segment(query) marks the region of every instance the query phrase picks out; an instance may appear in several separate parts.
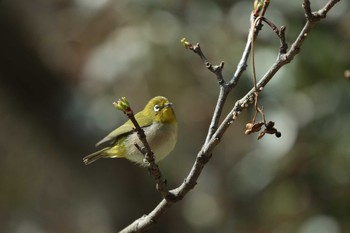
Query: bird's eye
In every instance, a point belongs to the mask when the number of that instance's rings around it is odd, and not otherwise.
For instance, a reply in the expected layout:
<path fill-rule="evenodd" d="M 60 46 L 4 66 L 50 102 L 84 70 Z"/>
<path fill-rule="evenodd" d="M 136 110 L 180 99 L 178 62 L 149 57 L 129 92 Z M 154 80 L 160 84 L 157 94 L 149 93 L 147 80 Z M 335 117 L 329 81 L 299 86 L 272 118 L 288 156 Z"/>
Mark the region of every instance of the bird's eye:
<path fill-rule="evenodd" d="M 155 105 L 154 107 L 154 111 L 158 112 L 160 110 L 160 106 L 159 105 Z"/>

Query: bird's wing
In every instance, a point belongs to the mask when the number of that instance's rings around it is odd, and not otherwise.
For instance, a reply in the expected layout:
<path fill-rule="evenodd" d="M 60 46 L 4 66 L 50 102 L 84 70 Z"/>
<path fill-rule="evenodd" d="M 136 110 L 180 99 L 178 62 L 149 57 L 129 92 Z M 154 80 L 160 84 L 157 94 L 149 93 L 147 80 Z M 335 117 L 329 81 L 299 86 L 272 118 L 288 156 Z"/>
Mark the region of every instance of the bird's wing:
<path fill-rule="evenodd" d="M 115 143 L 116 141 L 120 136 L 129 134 L 133 132 L 135 128 L 133 124 L 129 119 L 128 121 L 110 133 L 104 138 L 96 144 L 96 147 L 100 146 L 103 144 L 105 144 L 109 146 Z M 146 127 L 152 124 L 152 120 L 150 120 L 146 117 L 144 117 L 140 114 L 136 114 L 135 117 L 135 118 L 139 120 L 136 121 L 141 122 L 142 122 L 142 125 L 139 122 L 141 129 L 142 128 Z"/>

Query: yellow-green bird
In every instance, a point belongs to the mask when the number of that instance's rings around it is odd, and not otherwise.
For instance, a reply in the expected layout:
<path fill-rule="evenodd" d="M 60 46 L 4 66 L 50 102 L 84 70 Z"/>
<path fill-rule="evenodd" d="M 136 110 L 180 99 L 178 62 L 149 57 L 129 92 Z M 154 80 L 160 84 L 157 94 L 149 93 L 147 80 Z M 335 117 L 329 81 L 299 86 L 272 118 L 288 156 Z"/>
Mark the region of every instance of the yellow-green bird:
<path fill-rule="evenodd" d="M 135 118 L 145 133 L 148 142 L 154 154 L 156 162 L 160 161 L 170 153 L 175 146 L 177 139 L 177 123 L 175 114 L 171 104 L 166 97 L 158 96 L 151 99 L 144 108 L 143 110 L 135 114 Z M 144 156 L 135 146 L 135 142 L 142 147 L 142 144 L 138 137 L 136 132 L 135 132 L 133 123 L 129 120 L 113 131 L 95 145 L 98 146 L 104 146 L 104 148 L 83 158 L 84 163 L 87 165 L 101 158 L 125 158 L 140 165 L 145 165 Z"/>

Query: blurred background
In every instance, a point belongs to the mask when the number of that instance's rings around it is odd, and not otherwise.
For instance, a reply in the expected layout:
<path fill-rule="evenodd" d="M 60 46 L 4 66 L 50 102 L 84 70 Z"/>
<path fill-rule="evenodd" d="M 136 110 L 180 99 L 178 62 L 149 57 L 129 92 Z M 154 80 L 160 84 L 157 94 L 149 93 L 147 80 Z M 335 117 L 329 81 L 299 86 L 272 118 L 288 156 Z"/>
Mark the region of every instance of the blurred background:
<path fill-rule="evenodd" d="M 112 102 L 123 96 L 127 97 L 135 111 L 141 110 L 150 97 L 163 94 L 173 102 L 179 124 L 179 138 L 175 150 L 160 165 L 170 189 L 177 187 L 187 175 L 204 140 L 218 93 L 216 78 L 205 68 L 198 56 L 183 48 L 179 40 L 184 36 L 192 43 L 200 42 L 203 50 L 213 64 L 225 61 L 224 75 L 226 80 L 230 79 L 236 68 L 245 44 L 253 1 L 203 0 L 162 1 L 152 0 L 2 0 L 0 4 L 0 188 L 0 233 L 116 232 L 151 210 L 162 199 L 147 171 L 123 159 L 101 160 L 86 167 L 81 158 L 95 150 L 94 144 L 116 127 L 125 121 L 126 117 L 112 106 Z M 252 111 L 244 112 L 228 130 L 210 162 L 205 168 L 194 190 L 167 212 L 151 232 L 320 233 L 350 232 L 350 94 L 350 80 L 344 78 L 344 71 L 350 68 L 350 9 L 348 1 L 341 1 L 330 13 L 327 18 L 314 28 L 294 61 L 281 69 L 262 94 L 260 103 L 264 108 L 267 120 L 275 121 L 277 129 L 283 133 L 281 139 L 268 135 L 258 141 L 256 135 L 244 136 L 245 124 L 252 119 Z M 289 46 L 305 22 L 301 1 L 272 0 L 266 16 L 278 26 L 286 25 Z M 280 41 L 265 25 L 256 44 L 256 61 L 259 78 L 269 68 L 277 56 Z M 237 100 L 252 87 L 250 65 L 238 85 L 230 95 L 224 113 L 228 112 Z M 311 1 L 314 9 L 323 6 L 326 1 Z"/>

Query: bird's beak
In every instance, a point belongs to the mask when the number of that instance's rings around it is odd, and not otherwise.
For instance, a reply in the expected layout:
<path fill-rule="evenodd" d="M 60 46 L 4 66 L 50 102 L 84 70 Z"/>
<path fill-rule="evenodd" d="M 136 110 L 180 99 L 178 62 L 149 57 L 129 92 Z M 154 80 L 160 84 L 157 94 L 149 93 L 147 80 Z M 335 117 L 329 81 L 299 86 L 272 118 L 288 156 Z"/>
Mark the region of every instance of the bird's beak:
<path fill-rule="evenodd" d="M 174 104 L 170 102 L 166 104 L 165 103 L 164 107 L 167 108 L 172 106 Z"/>

